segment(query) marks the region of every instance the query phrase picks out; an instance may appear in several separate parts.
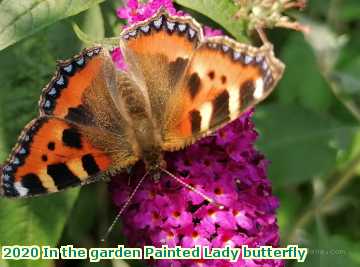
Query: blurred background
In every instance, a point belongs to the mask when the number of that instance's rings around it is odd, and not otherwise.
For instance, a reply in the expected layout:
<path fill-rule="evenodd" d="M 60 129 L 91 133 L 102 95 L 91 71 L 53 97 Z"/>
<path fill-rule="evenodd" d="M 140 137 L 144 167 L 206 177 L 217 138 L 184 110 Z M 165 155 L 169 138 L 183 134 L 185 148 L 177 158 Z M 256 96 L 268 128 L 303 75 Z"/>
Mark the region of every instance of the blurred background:
<path fill-rule="evenodd" d="M 277 54 L 286 64 L 286 72 L 274 94 L 256 109 L 254 118 L 259 135 L 257 147 L 270 160 L 269 177 L 273 184 L 273 192 L 280 200 L 278 219 L 281 233 L 282 245 L 297 244 L 309 248 L 307 260 L 303 263 L 288 262 L 287 266 L 360 266 L 360 52 L 360 0 L 312 0 L 303 12 L 289 12 L 290 16 L 311 28 L 311 32 L 305 37 L 302 33 L 278 28 L 268 31 L 269 39 L 274 43 Z M 119 35 L 123 22 L 116 15 L 116 8 L 122 5 L 121 1 L 84 0 L 80 1 L 14 1 L 0 0 L 0 87 L 0 163 L 5 160 L 24 125 L 38 114 L 37 102 L 43 87 L 47 84 L 54 72 L 56 60 L 68 58 L 79 52 L 86 45 L 80 41 L 74 31 L 74 22 L 90 38 L 96 40 Z M 103 246 L 99 241 L 116 214 L 106 183 L 99 183 L 53 195 L 34 199 L 10 201 L 0 198 L 0 244 L 45 244 L 53 246 L 69 244 L 87 248 Z M 190 1 L 180 0 L 175 2 L 179 8 L 185 9 L 202 22 L 223 30 L 236 37 L 236 26 L 222 24 L 218 18 L 224 17 L 224 12 L 235 12 L 237 7 L 231 0 L 209 1 L 196 0 Z M 25 266 L 88 266 L 88 261 L 7 261 L 0 261 L 0 267 Z M 111 246 L 124 242 L 119 224 L 111 235 L 106 245 Z M 139 262 L 102 261 L 95 266 L 146 266 Z M 17 12 L 10 13 L 15 4 Z"/>

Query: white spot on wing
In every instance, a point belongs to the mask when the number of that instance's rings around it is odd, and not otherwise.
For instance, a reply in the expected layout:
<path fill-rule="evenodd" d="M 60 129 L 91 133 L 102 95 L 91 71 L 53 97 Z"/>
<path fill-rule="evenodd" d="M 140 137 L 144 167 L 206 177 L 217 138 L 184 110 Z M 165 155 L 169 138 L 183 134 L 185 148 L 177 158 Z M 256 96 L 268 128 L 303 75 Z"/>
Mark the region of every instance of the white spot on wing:
<path fill-rule="evenodd" d="M 6 165 L 4 168 L 5 171 L 12 171 L 12 167 L 10 165 Z"/>
<path fill-rule="evenodd" d="M 229 107 L 230 119 L 232 120 L 236 118 L 239 112 L 240 104 L 239 99 L 240 101 L 240 90 L 237 88 L 233 88 L 230 90 L 228 90 L 229 96 Z"/>
<path fill-rule="evenodd" d="M 58 80 L 56 82 L 57 85 L 64 85 L 64 77 L 62 76 L 60 76 Z"/>
<path fill-rule="evenodd" d="M 201 117 L 201 131 L 205 131 L 209 129 L 210 123 L 211 118 L 213 110 L 213 107 L 211 102 L 206 102 L 201 106 L 199 110 Z"/>
<path fill-rule="evenodd" d="M 196 33 L 192 28 L 189 28 L 189 33 L 190 39 L 194 38 L 194 37 Z"/>
<path fill-rule="evenodd" d="M 265 60 L 262 62 L 262 66 L 261 66 L 264 71 L 267 71 L 268 67 L 268 65 L 266 61 Z"/>
<path fill-rule="evenodd" d="M 253 95 L 255 99 L 260 99 L 263 95 L 264 87 L 264 83 L 262 78 L 258 78 L 255 83 L 255 88 L 254 95 Z"/>
<path fill-rule="evenodd" d="M 141 27 L 141 29 L 144 33 L 148 33 L 150 30 L 150 26 L 149 25 L 145 25 Z"/>
<path fill-rule="evenodd" d="M 173 22 L 169 22 L 168 20 L 167 25 L 168 29 L 171 31 L 173 31 L 175 27 L 175 23 Z"/>
<path fill-rule="evenodd" d="M 19 182 L 15 182 L 14 185 L 15 189 L 16 189 L 20 196 L 26 196 L 29 190 L 28 188 L 23 187 L 21 183 Z"/>
<path fill-rule="evenodd" d="M 237 51 L 235 51 L 233 55 L 234 60 L 239 60 L 241 56 L 241 53 Z"/>
<path fill-rule="evenodd" d="M 73 67 L 71 64 L 63 68 L 67 73 L 70 73 L 72 71 Z"/>
<path fill-rule="evenodd" d="M 132 31 L 128 33 L 128 34 L 133 37 L 135 37 L 137 35 L 137 31 L 135 30 Z"/>
<path fill-rule="evenodd" d="M 84 64 L 84 58 L 81 58 L 77 60 L 76 63 L 80 66 Z"/>
<path fill-rule="evenodd" d="M 253 61 L 253 57 L 249 56 L 251 55 L 246 55 L 245 58 L 245 64 L 249 64 Z"/>
<path fill-rule="evenodd" d="M 44 104 L 45 108 L 50 108 L 51 106 L 51 102 L 48 100 L 46 100 L 45 105 Z"/>
<path fill-rule="evenodd" d="M 9 182 L 10 180 L 10 175 L 6 174 L 3 175 L 3 179 L 5 182 Z"/>
<path fill-rule="evenodd" d="M 186 29 L 186 25 L 184 24 L 180 24 L 179 23 L 178 28 L 180 32 L 184 32 Z"/>
<path fill-rule="evenodd" d="M 224 52 L 225 52 L 229 51 L 229 46 L 225 45 L 223 45 L 222 48 Z"/>
<path fill-rule="evenodd" d="M 48 94 L 52 96 L 56 94 L 57 92 L 55 88 L 53 87 L 49 92 Z"/>
<path fill-rule="evenodd" d="M 15 157 L 12 163 L 16 165 L 19 165 L 20 163 L 20 162 L 19 158 Z"/>
<path fill-rule="evenodd" d="M 161 17 L 159 18 L 153 22 L 156 29 L 160 29 L 162 25 L 163 18 Z"/>

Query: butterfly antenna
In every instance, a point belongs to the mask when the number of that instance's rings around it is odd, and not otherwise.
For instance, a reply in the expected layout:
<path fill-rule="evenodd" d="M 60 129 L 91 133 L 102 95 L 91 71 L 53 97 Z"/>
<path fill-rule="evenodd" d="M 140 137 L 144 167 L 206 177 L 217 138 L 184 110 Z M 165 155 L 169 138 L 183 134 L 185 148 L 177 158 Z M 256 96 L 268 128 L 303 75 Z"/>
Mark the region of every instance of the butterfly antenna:
<path fill-rule="evenodd" d="M 145 179 L 149 173 L 149 171 L 147 171 L 140 180 L 131 194 L 123 205 L 118 213 L 110 226 L 106 232 L 104 236 L 101 240 L 101 242 L 105 242 L 112 230 L 115 225 L 119 219 L 122 214 L 128 206 L 132 200 L 138 190 Z"/>
<path fill-rule="evenodd" d="M 160 168 L 163 172 L 167 174 L 181 184 L 187 188 L 191 191 L 199 195 L 207 201 L 212 204 L 216 206 L 221 210 L 225 208 L 225 206 L 217 202 L 199 190 L 192 186 L 188 184 L 181 179 L 165 169 L 164 170 L 161 166 Z"/>

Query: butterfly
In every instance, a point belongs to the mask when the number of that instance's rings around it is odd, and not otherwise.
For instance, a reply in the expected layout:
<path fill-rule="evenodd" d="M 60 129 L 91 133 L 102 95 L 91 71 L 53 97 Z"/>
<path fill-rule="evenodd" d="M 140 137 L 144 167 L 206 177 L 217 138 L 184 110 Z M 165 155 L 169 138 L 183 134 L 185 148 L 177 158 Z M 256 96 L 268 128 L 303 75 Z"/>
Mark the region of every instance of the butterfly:
<path fill-rule="evenodd" d="M 81 53 L 68 60 L 59 61 L 56 73 L 47 86 L 43 89 L 39 104 L 40 115 L 26 126 L 1 171 L 1 194 L 6 197 L 23 197 L 39 195 L 60 191 L 70 187 L 87 184 L 101 179 L 108 174 L 124 169 L 135 164 L 138 160 L 143 160 L 147 169 L 156 171 L 161 167 L 165 168 L 163 152 L 179 150 L 210 134 L 237 118 L 269 95 L 283 74 L 284 64 L 274 56 L 272 45 L 265 44 L 260 48 L 238 42 L 228 37 L 205 37 L 201 25 L 190 16 L 176 16 L 168 14 L 165 9 L 160 9 L 155 15 L 122 31 L 119 38 L 119 44 L 127 67 L 126 71 L 117 70 L 108 50 L 101 46 L 84 49 Z"/>

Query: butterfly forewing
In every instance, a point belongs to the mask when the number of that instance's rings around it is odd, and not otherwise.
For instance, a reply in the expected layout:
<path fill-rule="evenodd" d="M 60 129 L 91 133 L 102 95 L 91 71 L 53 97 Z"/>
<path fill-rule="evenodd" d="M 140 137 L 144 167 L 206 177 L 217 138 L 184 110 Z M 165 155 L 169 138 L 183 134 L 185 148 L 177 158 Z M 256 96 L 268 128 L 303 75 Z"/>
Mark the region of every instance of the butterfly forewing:
<path fill-rule="evenodd" d="M 177 91 L 168 100 L 166 110 L 166 117 L 162 132 L 163 136 L 163 149 L 168 150 L 177 150 L 214 131 L 225 124 L 237 118 L 244 112 L 266 97 L 272 90 L 283 73 L 283 64 L 275 58 L 272 51 L 266 46 L 258 48 L 240 44 L 226 37 L 214 37 L 203 40 L 192 57 L 183 80 Z"/>
<path fill-rule="evenodd" d="M 117 87 L 117 73 L 109 55 L 99 47 L 85 50 L 80 54 L 69 60 L 60 62 L 56 73 L 51 81 L 44 89 L 40 102 L 40 117 L 29 124 L 24 130 L 8 160 L 2 168 L 1 183 L 1 192 L 8 197 L 29 196 L 59 191 L 68 187 L 87 183 L 98 179 L 102 173 L 128 166 L 138 160 L 133 151 L 130 138 L 127 130 L 128 124 L 114 104 L 111 94 L 111 87 Z"/>
<path fill-rule="evenodd" d="M 164 122 L 164 111 L 167 105 L 169 99 L 175 92 L 177 87 L 182 80 L 190 60 L 202 37 L 202 32 L 200 26 L 194 20 L 189 17 L 177 17 L 168 16 L 164 10 L 162 10 L 152 18 L 144 22 L 136 24 L 122 33 L 121 44 L 123 54 L 129 67 L 128 71 L 134 80 L 144 91 L 148 98 L 152 117 L 159 129 Z"/>

